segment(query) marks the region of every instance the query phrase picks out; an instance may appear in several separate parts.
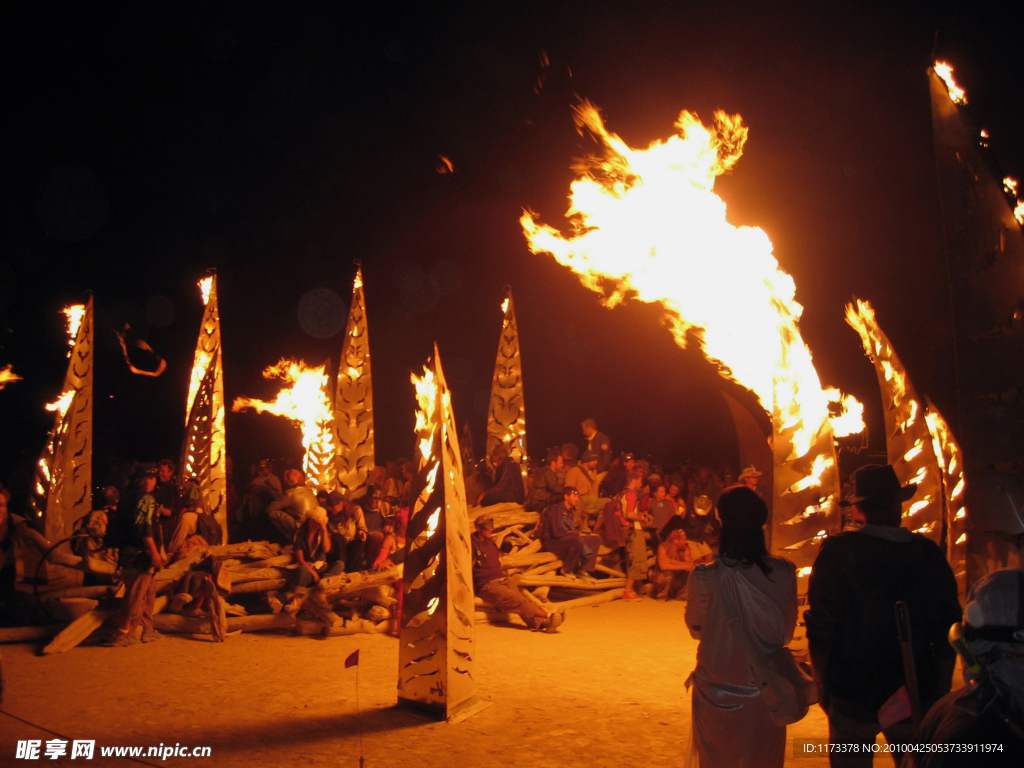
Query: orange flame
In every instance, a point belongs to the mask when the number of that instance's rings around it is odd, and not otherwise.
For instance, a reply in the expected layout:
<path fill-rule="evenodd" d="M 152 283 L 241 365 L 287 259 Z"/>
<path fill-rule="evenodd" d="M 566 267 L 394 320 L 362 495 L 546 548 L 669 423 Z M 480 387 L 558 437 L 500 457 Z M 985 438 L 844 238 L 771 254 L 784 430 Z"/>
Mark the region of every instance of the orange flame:
<path fill-rule="evenodd" d="M 282 359 L 279 363 L 264 370 L 263 376 L 268 379 L 280 378 L 284 385 L 272 402 L 245 397 L 237 398 L 232 405 L 232 411 L 237 412 L 252 408 L 261 413 L 268 413 L 284 417 L 295 423 L 301 430 L 304 453 L 303 467 L 308 477 L 319 474 L 319 468 L 312 465 L 311 454 L 324 455 L 333 453 L 333 412 L 324 388 L 329 378 L 324 365 L 314 368 L 308 367 L 301 361 Z"/>
<path fill-rule="evenodd" d="M 662 304 L 669 329 L 679 347 L 686 347 L 686 333 L 695 330 L 708 357 L 722 365 L 733 379 L 753 391 L 776 422 L 777 431 L 793 428 L 791 460 L 808 454 L 829 419 L 829 403 L 797 325 L 802 313 L 792 278 L 778 267 L 769 237 L 759 228 L 733 226 L 726 219 L 726 205 L 713 191 L 715 178 L 736 166 L 748 135 L 740 116 L 717 111 L 712 126 L 705 126 L 690 112 L 682 111 L 675 125 L 679 134 L 637 150 L 606 129 L 598 110 L 587 101 L 575 109 L 578 126 L 587 128 L 602 144 L 604 152 L 575 168 L 580 175 L 570 187 L 570 236 L 564 236 L 528 211 L 519 219 L 532 253 L 547 253 L 577 274 L 583 285 L 602 295 L 603 305 L 612 308 L 631 296 Z M 854 421 L 851 398 L 846 409 L 849 421 Z M 864 428 L 843 425 L 844 435 Z"/>
<path fill-rule="evenodd" d="M 78 333 L 85 315 L 86 307 L 81 304 L 66 306 L 62 311 L 66 318 L 69 347 L 73 348 L 76 342 Z M 72 354 L 69 350 L 68 357 Z"/>
<path fill-rule="evenodd" d="M 211 275 L 198 281 L 198 285 L 200 289 L 204 307 L 208 305 L 211 295 L 213 283 L 213 276 Z"/>
<path fill-rule="evenodd" d="M 1009 176 L 1003 179 L 1004 190 L 1013 197 L 1015 204 L 1013 212 L 1015 218 L 1020 225 L 1024 226 L 1024 201 L 1018 197 L 1018 182 Z"/>
<path fill-rule="evenodd" d="M 4 388 L 6 384 L 23 379 L 21 377 L 14 373 L 12 365 L 8 365 L 0 370 L 0 391 Z"/>
<path fill-rule="evenodd" d="M 454 166 L 451 160 L 443 155 L 439 155 L 440 162 L 437 167 L 437 172 L 442 175 L 455 172 Z"/>
<path fill-rule="evenodd" d="M 966 93 L 958 87 L 952 75 L 953 69 L 950 65 L 944 62 L 935 62 L 933 69 L 938 76 L 943 80 L 947 88 L 950 98 L 955 104 L 962 105 L 967 105 Z"/>

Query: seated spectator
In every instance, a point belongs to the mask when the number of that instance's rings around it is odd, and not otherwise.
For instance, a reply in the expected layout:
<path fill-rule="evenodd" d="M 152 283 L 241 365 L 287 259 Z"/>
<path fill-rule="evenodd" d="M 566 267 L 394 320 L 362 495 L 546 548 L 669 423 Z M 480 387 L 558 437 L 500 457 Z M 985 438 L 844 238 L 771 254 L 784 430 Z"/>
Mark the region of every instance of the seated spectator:
<path fill-rule="evenodd" d="M 6 608 L 9 601 L 15 597 L 15 585 L 17 578 L 17 570 L 15 545 L 20 544 L 23 534 L 27 529 L 27 524 L 24 517 L 11 513 L 8 507 L 12 494 L 0 484 L 0 608 Z"/>
<path fill-rule="evenodd" d="M 910 768 L 942 768 L 955 765 L 1024 766 L 1024 571 L 1007 569 L 988 574 L 973 585 L 968 596 L 962 624 L 955 625 L 950 633 L 951 642 L 962 658 L 967 685 L 944 696 L 928 712 L 919 729 L 917 741 L 927 744 L 970 745 L 978 747 L 999 743 L 1000 751 L 960 750 L 949 752 L 921 750 L 910 754 L 903 765 Z"/>
<path fill-rule="evenodd" d="M 473 578 L 475 594 L 498 610 L 518 614 L 530 629 L 554 633 L 564 620 L 564 613 L 560 611 L 550 614 L 524 595 L 504 573 L 500 561 L 501 553 L 492 538 L 493 518 L 483 516 L 476 521 L 475 531 L 471 538 L 473 561 Z"/>
<path fill-rule="evenodd" d="M 576 489 L 565 485 L 561 502 L 552 505 L 544 511 L 541 523 L 541 538 L 543 549 L 558 556 L 563 562 L 561 570 L 564 575 L 571 576 L 576 574 L 584 557 L 583 546 L 575 519 L 575 508 L 578 496 Z"/>
<path fill-rule="evenodd" d="M 380 548 L 372 565 L 372 570 L 383 570 L 404 562 L 406 542 L 406 533 L 409 513 L 408 509 L 400 509 L 392 520 L 385 524 L 385 532 Z"/>
<path fill-rule="evenodd" d="M 356 502 L 362 510 L 365 524 L 368 532 L 365 549 L 365 561 L 372 563 L 376 558 L 385 535 L 384 531 L 388 521 L 384 514 L 383 490 L 378 486 L 371 484 L 366 488 L 366 492 Z"/>
<path fill-rule="evenodd" d="M 478 500 L 480 506 L 484 507 L 504 503 L 511 503 L 522 504 L 525 499 L 525 491 L 520 466 L 509 456 L 506 448 L 502 445 L 497 445 L 492 453 L 492 461 L 494 466 L 495 480 L 494 486 L 484 493 Z"/>
<path fill-rule="evenodd" d="M 656 563 L 649 573 L 655 599 L 662 600 L 674 599 L 682 588 L 686 585 L 687 578 L 695 564 L 689 550 L 685 532 L 681 527 L 675 527 L 670 532 L 667 539 L 658 546 Z"/>
<path fill-rule="evenodd" d="M 284 608 L 285 612 L 295 614 L 301 607 L 311 588 L 319 584 L 321 577 L 341 574 L 344 569 L 343 561 L 338 560 L 329 566 L 327 560 L 332 548 L 332 541 L 327 528 L 328 514 L 322 507 L 315 507 L 304 519 L 297 529 L 294 544 L 294 556 L 298 565 L 290 601 Z"/>
<path fill-rule="evenodd" d="M 577 465 L 569 470 L 566 477 L 566 485 L 573 487 L 579 492 L 579 501 L 577 505 L 577 522 L 582 532 L 589 532 L 594 525 L 594 521 L 609 502 L 609 498 L 602 498 L 598 496 L 598 485 L 596 472 L 597 462 L 597 454 L 592 451 L 585 451 Z"/>
<path fill-rule="evenodd" d="M 363 569 L 365 550 L 368 533 L 362 508 L 357 504 L 346 501 L 344 495 L 338 491 L 332 491 L 329 495 L 326 511 L 328 517 L 327 528 L 331 541 L 331 564 L 342 562 L 342 572 L 355 572 Z"/>
<path fill-rule="evenodd" d="M 675 514 L 682 516 L 686 515 L 688 510 L 686 502 L 682 495 L 682 481 L 678 482 L 671 482 L 668 486 L 667 498 L 675 504 L 676 510 Z"/>
<path fill-rule="evenodd" d="M 271 539 L 277 537 L 276 531 L 270 524 L 267 512 L 270 505 L 281 497 L 280 481 L 276 476 L 269 474 L 270 463 L 262 460 L 257 466 L 257 473 L 243 491 L 235 512 L 238 536 L 240 541 Z M 263 471 L 267 474 L 258 474 Z"/>
<path fill-rule="evenodd" d="M 566 477 L 569 471 L 578 464 L 579 454 L 579 448 L 573 443 L 566 443 L 561 446 L 561 452 L 563 457 L 564 473 L 561 477 L 564 485 L 566 481 Z"/>
<path fill-rule="evenodd" d="M 699 506 L 703 509 L 705 505 L 696 503 L 697 499 L 702 496 L 707 498 L 710 503 L 708 507 L 709 511 L 714 509 L 721 494 L 721 486 L 712 472 L 710 465 L 701 464 L 695 477 L 691 477 L 688 492 L 687 504 L 689 509 L 693 510 Z"/>
<path fill-rule="evenodd" d="M 266 485 L 279 494 L 283 493 L 283 487 L 280 479 L 274 474 L 272 465 L 269 460 L 264 459 L 257 462 L 252 482 Z"/>
<path fill-rule="evenodd" d="M 549 449 L 546 461 L 547 465 L 535 475 L 526 506 L 529 510 L 542 511 L 562 500 L 562 489 L 564 485 L 564 475 L 558 476 L 563 472 L 564 464 L 561 449 Z"/>
<path fill-rule="evenodd" d="M 651 518 L 651 523 L 645 529 L 649 534 L 652 548 L 656 550 L 662 541 L 659 536 L 660 532 L 676 514 L 676 505 L 668 498 L 667 489 L 664 485 L 655 485 L 652 489 L 649 513 Z"/>
<path fill-rule="evenodd" d="M 289 487 L 283 495 L 267 507 L 267 514 L 277 538 L 277 543 L 288 544 L 294 540 L 295 533 L 307 514 L 318 506 L 315 493 L 304 484 L 304 475 L 300 470 L 290 469 L 285 472 L 285 480 Z"/>

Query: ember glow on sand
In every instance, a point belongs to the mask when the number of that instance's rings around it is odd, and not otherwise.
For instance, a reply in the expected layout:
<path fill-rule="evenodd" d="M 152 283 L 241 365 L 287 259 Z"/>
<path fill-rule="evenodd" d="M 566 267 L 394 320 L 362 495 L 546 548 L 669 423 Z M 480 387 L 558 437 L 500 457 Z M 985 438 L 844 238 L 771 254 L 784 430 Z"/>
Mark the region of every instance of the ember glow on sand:
<path fill-rule="evenodd" d="M 333 470 L 334 458 L 333 413 L 327 390 L 329 379 L 325 365 L 313 368 L 300 361 L 281 359 L 277 365 L 268 367 L 262 374 L 267 379 L 280 379 L 284 385 L 274 400 L 269 402 L 257 399 L 242 397 L 235 400 L 232 406 L 233 411 L 238 412 L 251 408 L 260 413 L 268 413 L 288 418 L 300 428 L 304 452 L 303 467 L 309 482 L 323 488 L 329 484 L 323 477 Z M 325 489 L 333 490 L 333 486 Z"/>
<path fill-rule="evenodd" d="M 791 461 L 809 455 L 825 427 L 842 436 L 863 430 L 855 399 L 823 389 L 797 324 L 804 309 L 796 302 L 794 280 L 779 268 L 769 237 L 759 228 L 734 226 L 726 220 L 726 205 L 713 191 L 715 178 L 733 168 L 740 158 L 749 132 L 739 116 L 717 111 L 709 127 L 685 110 L 674 124 L 679 134 L 653 143 L 646 149 L 635 149 L 607 130 L 597 109 L 586 101 L 575 109 L 577 122 L 601 143 L 603 154 L 589 158 L 575 168 L 579 175 L 571 185 L 568 217 L 571 232 L 567 237 L 528 211 L 519 219 L 533 253 L 548 253 L 573 272 L 611 308 L 631 297 L 663 306 L 667 325 L 679 347 L 686 347 L 688 331 L 697 335 L 707 356 L 723 366 L 723 373 L 754 392 L 773 419 L 776 432 L 792 430 Z M 814 461 L 814 477 L 834 465 L 834 455 Z M 836 400 L 834 421 L 830 424 L 830 400 Z"/>

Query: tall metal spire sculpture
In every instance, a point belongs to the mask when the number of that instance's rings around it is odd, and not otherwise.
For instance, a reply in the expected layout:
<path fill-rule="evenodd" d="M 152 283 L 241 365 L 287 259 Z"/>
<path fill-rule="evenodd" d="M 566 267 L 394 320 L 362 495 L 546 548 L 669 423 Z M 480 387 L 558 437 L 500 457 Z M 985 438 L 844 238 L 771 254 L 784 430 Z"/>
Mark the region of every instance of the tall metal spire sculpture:
<path fill-rule="evenodd" d="M 374 424 L 370 355 L 362 267 L 357 263 L 357 270 L 353 286 L 353 294 L 338 373 L 334 401 L 334 426 L 337 444 L 336 461 L 338 486 L 351 500 L 363 495 L 375 466 Z"/>
<path fill-rule="evenodd" d="M 499 445 L 505 446 L 510 457 L 519 465 L 525 481 L 527 470 L 525 459 L 527 455 L 524 398 L 519 336 L 517 323 L 510 286 L 505 286 L 506 297 L 502 303 L 503 319 L 492 383 L 487 428 L 486 457 L 489 467 L 494 449 Z"/>
<path fill-rule="evenodd" d="M 436 345 L 433 358 L 425 367 L 423 377 L 411 376 L 416 390 L 417 471 L 413 481 L 414 500 L 407 531 L 407 547 L 404 567 L 398 687 L 399 701 L 422 708 L 441 718 L 450 719 L 472 707 L 475 692 L 474 661 L 475 614 L 469 520 L 462 463 L 450 398 Z"/>
<path fill-rule="evenodd" d="M 205 308 L 200 327 L 191 374 L 185 414 L 186 427 L 181 459 L 182 477 L 196 479 L 208 511 L 215 516 L 227 540 L 226 458 L 225 409 L 221 333 L 217 289 L 217 275 L 213 273 L 198 282 Z"/>
<path fill-rule="evenodd" d="M 43 516 L 45 537 L 54 544 L 71 535 L 74 522 L 91 511 L 91 468 L 93 445 L 93 420 L 94 334 L 93 301 L 91 297 L 86 305 L 77 305 L 65 308 L 71 349 L 69 355 L 70 359 L 61 394 L 55 402 L 45 407 L 55 413 L 55 423 L 36 468 L 36 478 L 31 501 L 34 514 Z"/>
<path fill-rule="evenodd" d="M 1021 362 L 1024 356 L 1024 234 L 1005 191 L 1012 180 L 1001 180 L 987 150 L 986 134 L 971 124 L 970 115 L 960 105 L 966 104 L 966 94 L 952 81 L 952 68 L 939 62 L 928 73 L 931 99 L 936 163 L 948 275 L 954 352 L 952 376 L 956 386 L 955 410 L 946 407 L 963 450 L 962 470 L 966 479 L 962 500 L 971 513 L 971 527 L 1013 533 L 1022 530 L 1017 506 L 1024 490 L 1024 391 Z M 984 574 L 971 571 L 967 585 Z M 983 556 L 967 561 L 984 563 Z"/>
<path fill-rule="evenodd" d="M 925 408 L 888 338 L 878 325 L 873 308 L 868 302 L 856 300 L 855 304 L 847 304 L 846 320 L 859 334 L 866 355 L 874 364 L 882 397 L 888 463 L 892 465 L 901 484 L 913 483 L 918 486 L 914 497 L 903 504 L 904 527 L 926 535 L 938 544 L 943 540 L 945 498 L 942 473 L 926 418 Z"/>

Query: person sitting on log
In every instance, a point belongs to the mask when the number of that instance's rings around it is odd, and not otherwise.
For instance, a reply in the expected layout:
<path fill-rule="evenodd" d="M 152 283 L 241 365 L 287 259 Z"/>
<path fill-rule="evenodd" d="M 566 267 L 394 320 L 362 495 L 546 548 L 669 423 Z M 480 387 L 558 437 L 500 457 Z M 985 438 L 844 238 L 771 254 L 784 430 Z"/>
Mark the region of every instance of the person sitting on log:
<path fill-rule="evenodd" d="M 654 597 L 659 600 L 674 599 L 686 584 L 689 574 L 697 564 L 711 562 L 712 558 L 710 551 L 697 557 L 692 552 L 683 527 L 681 518 L 676 517 L 670 520 L 661 531 L 662 543 L 658 546 L 656 565 L 649 571 Z"/>
<path fill-rule="evenodd" d="M 493 540 L 493 518 L 485 516 L 477 519 L 475 532 L 471 537 L 473 561 L 473 578 L 475 594 L 499 611 L 518 614 L 530 629 L 535 631 L 543 629 L 546 633 L 555 633 L 564 620 L 564 612 L 560 611 L 549 613 L 524 595 L 504 573 L 500 560 L 502 554 Z"/>
<path fill-rule="evenodd" d="M 525 497 L 525 490 L 519 465 L 510 457 L 504 445 L 498 444 L 492 453 L 492 461 L 494 466 L 495 478 L 495 485 L 480 496 L 478 502 L 481 507 L 491 506 L 502 503 L 510 503 L 523 504 Z"/>
<path fill-rule="evenodd" d="M 596 472 L 598 457 L 596 452 L 587 450 L 583 452 L 578 464 L 568 471 L 565 484 L 575 488 L 579 493 L 579 500 L 577 506 L 577 521 L 581 530 L 585 532 L 590 530 L 594 521 L 611 499 L 599 497 L 599 492 Z"/>
<path fill-rule="evenodd" d="M 368 532 L 362 508 L 358 504 L 347 501 L 342 493 L 336 490 L 328 495 L 327 515 L 328 515 L 327 527 L 331 540 L 331 563 L 342 563 L 341 572 L 349 573 L 363 570 Z"/>
<path fill-rule="evenodd" d="M 541 511 L 554 504 L 560 503 L 562 499 L 562 489 L 565 485 L 564 478 L 564 460 L 560 448 L 553 448 L 547 453 L 546 466 L 534 476 L 533 485 L 530 491 L 526 508 L 535 511 Z"/>
<path fill-rule="evenodd" d="M 290 469 L 285 472 L 285 478 L 288 488 L 284 495 L 267 506 L 267 515 L 276 534 L 277 543 L 290 544 L 294 539 L 296 530 L 309 512 L 319 506 L 314 492 L 304 484 L 304 475 L 300 470 Z"/>
<path fill-rule="evenodd" d="M 376 557 L 372 565 L 373 570 L 385 570 L 403 562 L 404 558 L 406 542 L 406 535 L 409 513 L 408 508 L 401 508 L 385 526 L 384 537 Z"/>
<path fill-rule="evenodd" d="M 546 509 L 543 514 L 540 526 L 542 546 L 545 551 L 551 552 L 562 560 L 562 573 L 567 576 L 578 575 L 585 576 L 580 564 L 585 560 L 583 543 L 580 536 L 575 518 L 575 510 L 578 499 L 578 491 L 570 486 L 564 486 L 562 493 L 562 500 Z"/>
<path fill-rule="evenodd" d="M 328 555 L 332 549 L 332 538 L 328 530 L 328 513 L 323 507 L 317 507 L 311 510 L 297 530 L 294 541 L 294 556 L 298 565 L 290 600 L 284 609 L 286 613 L 296 614 L 312 588 L 319 583 L 322 576 L 339 575 L 345 571 L 344 560 L 337 560 L 328 566 Z"/>
<path fill-rule="evenodd" d="M 383 491 L 380 485 L 369 484 L 363 496 L 356 500 L 362 511 L 367 532 L 367 537 L 364 552 L 364 562 L 371 565 L 376 559 L 385 535 L 385 528 L 388 523 L 389 518 L 386 514 L 386 505 L 383 499 Z"/>

